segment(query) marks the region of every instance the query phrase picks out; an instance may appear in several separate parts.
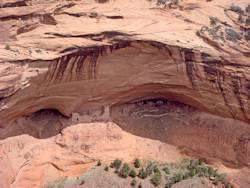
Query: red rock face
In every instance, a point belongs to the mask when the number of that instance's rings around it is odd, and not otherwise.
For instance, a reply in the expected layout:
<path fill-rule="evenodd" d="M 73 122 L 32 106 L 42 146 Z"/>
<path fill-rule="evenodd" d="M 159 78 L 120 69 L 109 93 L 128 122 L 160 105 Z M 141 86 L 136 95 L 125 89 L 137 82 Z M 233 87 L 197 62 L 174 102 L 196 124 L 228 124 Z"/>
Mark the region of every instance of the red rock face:
<path fill-rule="evenodd" d="M 47 139 L 36 139 L 30 136 L 26 135 L 10 138 L 1 141 L 1 166 L 5 167 L 1 171 L 1 182 L 1 186 L 6 187 L 12 186 L 13 187 L 39 187 L 48 182 L 64 176 L 78 176 L 89 169 L 96 164 L 97 159 L 108 162 L 115 158 L 120 158 L 130 162 L 133 161 L 135 156 L 147 159 L 153 158 L 160 161 L 165 160 L 173 162 L 179 161 L 182 157 L 179 151 L 174 147 L 159 141 L 136 136 L 125 132 L 114 123 L 94 123 L 90 124 L 80 124 L 66 129 L 60 134 Z"/>
<path fill-rule="evenodd" d="M 101 159 L 108 161 L 120 157 L 129 161 L 138 155 L 145 158 L 152 157 L 157 159 L 173 161 L 182 158 L 180 152 L 212 161 L 220 162 L 229 167 L 245 168 L 238 171 L 233 180 L 239 185 L 248 185 L 248 178 L 242 177 L 242 171 L 247 174 L 250 161 L 250 138 L 250 104 L 249 49 L 247 17 L 249 13 L 245 8 L 248 2 L 244 1 L 237 2 L 242 8 L 243 14 L 229 8 L 232 2 L 223 0 L 203 2 L 194 0 L 163 8 L 154 1 L 111 1 L 104 3 L 79 1 L 5 0 L 0 3 L 0 140 L 0 164 L 5 167 L 0 171 L 0 185 L 4 187 L 38 187 L 50 180 L 67 175 L 74 176 L 88 170 L 96 160 Z M 85 124 L 91 122 L 104 122 L 99 124 Z M 159 157 L 159 150 L 164 157 Z M 162 154 L 170 150 L 168 154 Z"/>

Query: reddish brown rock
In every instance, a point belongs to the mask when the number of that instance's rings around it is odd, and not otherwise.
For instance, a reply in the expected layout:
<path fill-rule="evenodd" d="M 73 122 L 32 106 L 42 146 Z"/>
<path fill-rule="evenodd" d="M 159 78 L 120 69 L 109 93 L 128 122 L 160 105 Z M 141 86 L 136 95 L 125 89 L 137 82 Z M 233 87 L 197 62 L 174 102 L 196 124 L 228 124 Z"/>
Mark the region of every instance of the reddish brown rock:
<path fill-rule="evenodd" d="M 92 162 L 100 158 L 109 159 L 110 155 L 119 157 L 123 151 L 128 152 L 127 160 L 132 160 L 136 153 L 127 148 L 127 138 L 136 139 L 131 133 L 144 138 L 157 145 L 155 138 L 164 144 L 172 144 L 192 156 L 198 156 L 207 160 L 219 161 L 230 166 L 245 169 L 237 173 L 236 184 L 245 186 L 249 181 L 241 175 L 244 170 L 248 171 L 249 161 L 250 83 L 249 42 L 246 36 L 248 27 L 244 22 L 249 14 L 244 10 L 249 1 L 244 0 L 236 2 L 245 12 L 241 15 L 229 9 L 232 0 L 205 1 L 191 0 L 184 0 L 179 5 L 168 8 L 157 6 L 155 1 L 129 1 L 119 0 L 100 3 L 93 1 L 83 1 L 5 0 L 0 3 L 0 116 L 1 158 L 0 162 L 4 167 L 0 176 L 3 187 L 38 187 L 47 180 L 61 176 L 78 174 L 88 169 Z M 88 126 L 64 128 L 72 125 L 71 114 L 76 114 L 73 122 L 78 121 L 78 114 L 83 115 L 79 121 L 87 122 L 112 120 L 126 131 L 118 134 L 127 134 L 121 143 L 112 140 L 113 136 L 110 138 L 102 123 L 100 131 L 105 135 L 99 135 L 97 126 Z M 80 131 L 83 135 L 74 134 L 80 139 L 75 146 L 91 140 L 97 144 L 100 139 L 111 139 L 110 144 L 94 148 L 91 159 L 85 156 L 79 162 L 78 158 L 83 154 L 71 152 L 74 148 L 71 138 L 71 132 Z M 145 116 L 143 109 L 139 112 L 125 105 L 132 104 L 145 105 L 143 100 L 164 98 L 170 101 L 177 101 L 177 105 L 168 106 L 174 111 L 161 111 L 161 101 L 155 110 L 152 101 Z M 135 147 L 138 143 L 143 151 L 141 156 L 148 156 L 148 151 L 155 153 L 152 157 L 157 157 L 157 151 L 152 147 L 143 149 L 143 142 L 132 141 L 131 145 Z M 57 115 L 39 115 L 42 110 L 55 110 Z M 117 106 L 119 110 L 124 105 L 123 112 L 127 116 L 113 115 Z M 109 147 L 111 153 L 105 151 L 105 147 Z M 21 134 L 29 134 L 39 139 Z M 151 126 L 146 122 L 152 122 Z M 63 139 L 61 144 L 58 140 Z M 179 105 L 183 103 L 187 106 Z"/>

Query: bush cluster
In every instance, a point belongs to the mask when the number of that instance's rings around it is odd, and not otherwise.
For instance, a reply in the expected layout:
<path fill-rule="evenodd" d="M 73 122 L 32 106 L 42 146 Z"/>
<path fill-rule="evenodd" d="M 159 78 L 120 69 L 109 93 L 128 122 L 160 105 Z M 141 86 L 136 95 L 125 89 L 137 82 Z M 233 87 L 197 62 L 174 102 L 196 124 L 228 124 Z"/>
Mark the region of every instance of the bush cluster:
<path fill-rule="evenodd" d="M 123 178 L 127 178 L 129 174 L 130 170 L 130 168 L 128 164 L 126 163 L 124 163 L 119 173 L 119 176 Z"/>
<path fill-rule="evenodd" d="M 164 167 L 162 170 L 167 174 L 171 173 L 170 172 L 169 168 L 168 167 Z"/>
<path fill-rule="evenodd" d="M 138 182 L 134 179 L 133 179 L 130 184 L 132 187 L 135 187 L 137 183 Z"/>
<path fill-rule="evenodd" d="M 136 168 L 140 168 L 141 164 L 140 160 L 139 159 L 135 159 L 134 164 L 135 169 Z"/>
<path fill-rule="evenodd" d="M 161 181 L 161 175 L 160 171 L 156 171 L 155 173 L 154 171 L 153 177 L 151 179 L 151 183 L 156 186 L 160 185 Z"/>
<path fill-rule="evenodd" d="M 121 166 L 122 162 L 121 160 L 117 159 L 115 159 L 110 165 L 111 168 L 114 168 L 118 170 Z"/>
<path fill-rule="evenodd" d="M 99 160 L 98 159 L 97 166 L 101 166 L 101 161 Z"/>
<path fill-rule="evenodd" d="M 107 165 L 104 169 L 105 171 L 109 171 L 109 167 Z"/>
<path fill-rule="evenodd" d="M 132 168 L 129 174 L 129 176 L 133 178 L 137 176 L 135 175 L 137 175 L 135 170 L 133 169 Z"/>
<path fill-rule="evenodd" d="M 243 14 L 244 12 L 240 6 L 233 4 L 232 4 L 229 9 L 230 10 L 239 14 Z"/>
<path fill-rule="evenodd" d="M 144 168 L 141 168 L 139 171 L 138 176 L 139 178 L 144 179 L 147 177 L 146 170 L 145 172 Z"/>
<path fill-rule="evenodd" d="M 232 41 L 240 40 L 241 39 L 241 35 L 237 32 L 230 28 L 226 28 L 225 31 L 226 35 L 226 39 Z"/>
<path fill-rule="evenodd" d="M 232 188 L 231 184 L 229 183 L 224 175 L 217 172 L 217 170 L 205 164 L 199 160 L 184 160 L 180 165 L 168 166 L 163 167 L 162 170 L 168 176 L 168 180 L 166 186 L 164 187 L 169 188 L 173 185 L 179 182 L 188 178 L 197 177 L 203 177 L 208 178 L 215 184 L 222 183 L 225 188 Z M 155 186 L 159 186 L 162 181 L 162 176 L 161 171 L 157 165 L 153 163 L 149 163 L 145 169 L 137 158 L 133 164 L 135 168 L 140 168 L 138 174 L 136 170 L 132 168 L 126 163 L 122 164 L 122 160 L 116 159 L 111 163 L 110 167 L 114 168 L 115 168 L 115 173 L 117 173 L 119 177 L 126 178 L 129 176 L 133 178 L 137 176 L 142 179 L 146 179 L 147 177 L 151 177 L 150 182 Z M 130 184 L 134 188 L 137 184 L 136 179 L 133 179 Z M 109 168 L 107 165 L 104 169 L 108 172 Z M 141 187 L 141 184 L 138 184 L 138 187 Z M 172 169 L 173 168 L 176 170 L 172 171 Z"/>

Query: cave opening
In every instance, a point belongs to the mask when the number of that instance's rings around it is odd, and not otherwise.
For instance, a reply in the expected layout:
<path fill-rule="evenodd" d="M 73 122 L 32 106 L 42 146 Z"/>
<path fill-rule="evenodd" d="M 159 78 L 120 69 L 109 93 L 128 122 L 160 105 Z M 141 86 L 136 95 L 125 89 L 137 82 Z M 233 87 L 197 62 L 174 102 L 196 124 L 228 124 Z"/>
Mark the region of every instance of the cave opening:
<path fill-rule="evenodd" d="M 114 123 L 119 126 L 122 130 L 128 133 L 142 138 L 156 140 L 178 147 L 186 153 L 199 154 L 210 157 L 216 153 L 216 156 L 224 161 L 231 161 L 237 164 L 237 160 L 233 156 L 224 155 L 224 153 L 236 153 L 233 149 L 235 145 L 234 140 L 238 140 L 242 134 L 249 133 L 249 127 L 244 123 L 237 121 L 233 121 L 225 118 L 210 114 L 183 102 L 185 100 L 175 100 L 179 97 L 166 97 L 166 95 L 151 95 L 145 92 L 143 95 L 135 97 L 126 97 L 128 99 L 110 106 L 103 106 L 106 110 L 94 109 L 96 110 L 84 109 L 89 113 L 84 115 L 84 112 L 75 113 L 77 122 L 75 123 L 72 121 L 73 113 L 71 118 L 64 116 L 58 109 L 50 108 L 46 108 L 38 110 L 28 115 L 20 117 L 13 122 L 10 126 L 5 126 L 0 133 L 0 139 L 4 139 L 13 136 L 22 135 L 27 134 L 36 138 L 43 139 L 49 138 L 62 133 L 63 129 L 69 126 L 83 124 L 79 125 L 84 127 L 84 123 L 99 122 L 105 122 L 109 121 Z M 106 121 L 99 119 L 108 113 L 109 119 Z M 235 123 L 242 128 L 236 130 Z M 231 147 L 224 147 L 225 144 Z M 96 116 L 97 119 L 91 118 Z"/>
<path fill-rule="evenodd" d="M 54 108 L 45 108 L 36 111 L 32 113 L 18 118 L 11 122 L 9 122 L 9 125 L 5 126 L 0 133 L 0 139 L 4 139 L 10 137 L 27 134 L 36 138 L 42 139 L 51 137 L 61 133 L 62 130 L 68 126 L 69 126 L 70 118 L 69 118 L 64 115 L 58 110 Z"/>
<path fill-rule="evenodd" d="M 67 118 L 68 117 L 63 114 L 64 113 L 59 112 L 61 111 L 55 108 L 43 108 L 41 109 L 36 111 L 31 114 L 30 114 L 27 116 L 33 117 L 48 116 L 55 116 Z"/>

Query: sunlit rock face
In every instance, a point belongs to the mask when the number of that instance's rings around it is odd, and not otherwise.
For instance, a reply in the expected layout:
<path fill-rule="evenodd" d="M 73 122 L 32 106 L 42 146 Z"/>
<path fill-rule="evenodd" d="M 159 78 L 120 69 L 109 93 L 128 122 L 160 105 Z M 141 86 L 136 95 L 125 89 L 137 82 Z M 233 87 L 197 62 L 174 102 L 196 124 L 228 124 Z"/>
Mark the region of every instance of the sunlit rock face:
<path fill-rule="evenodd" d="M 58 110 L 64 115 L 69 116 L 75 111 L 80 111 L 85 108 L 106 105 L 111 105 L 137 99 L 138 97 L 159 95 L 185 103 L 195 107 L 203 111 L 248 122 L 249 121 L 248 92 L 248 81 L 245 75 L 249 68 L 243 69 L 205 53 L 175 46 L 171 46 L 157 42 L 141 41 L 134 42 L 119 42 L 114 45 L 105 46 L 90 48 L 75 49 L 71 51 L 67 51 L 68 54 L 54 60 L 26 64 L 21 67 L 25 72 L 19 72 L 21 77 L 28 73 L 33 74 L 29 79 L 23 78 L 24 84 L 20 78 L 16 78 L 16 82 L 13 86 L 9 85 L 9 89 L 3 90 L 3 96 L 1 106 L 2 110 L 0 114 L 3 122 L 10 120 L 16 117 L 34 112 L 43 109 L 49 108 Z M 243 71 L 241 75 L 235 73 L 239 71 Z"/>
<path fill-rule="evenodd" d="M 244 12 L 240 15 L 229 7 L 233 1 L 184 1 L 177 5 L 167 7 L 152 1 L 137 1 L 119 0 L 100 3 L 93 1 L 81 1 L 5 0 L 0 3 L 0 151 L 0 163 L 3 167 L 0 171 L 0 187 L 40 187 L 46 182 L 65 176 L 75 176 L 87 171 L 98 160 L 110 161 L 115 158 L 122 158 L 128 162 L 138 157 L 174 162 L 188 156 L 196 157 L 234 168 L 234 173 L 230 172 L 234 182 L 241 187 L 247 187 L 250 183 L 248 177 L 241 174 L 249 174 L 250 154 L 250 67 L 247 17 L 249 13 L 247 9 L 248 1 L 237 2 Z"/>

